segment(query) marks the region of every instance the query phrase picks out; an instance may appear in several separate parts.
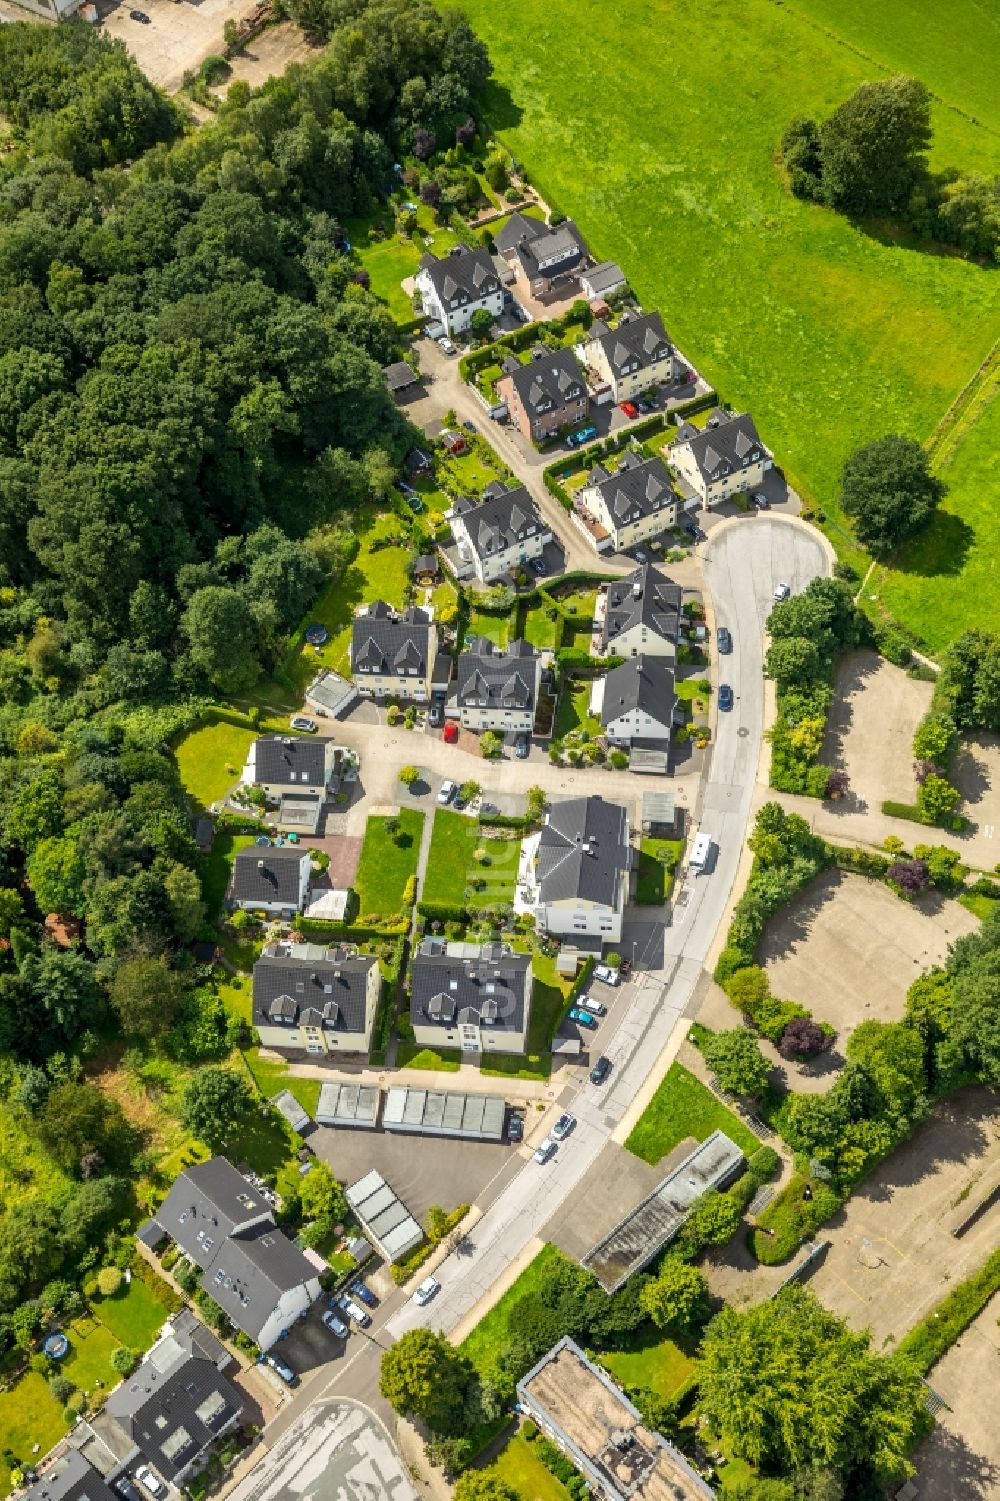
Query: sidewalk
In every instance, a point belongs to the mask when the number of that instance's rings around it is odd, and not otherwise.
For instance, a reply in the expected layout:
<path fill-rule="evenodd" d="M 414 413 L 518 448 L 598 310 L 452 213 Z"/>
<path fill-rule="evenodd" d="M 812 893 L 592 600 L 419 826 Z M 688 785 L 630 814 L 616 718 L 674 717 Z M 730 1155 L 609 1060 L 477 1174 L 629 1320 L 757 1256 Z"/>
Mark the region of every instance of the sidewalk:
<path fill-rule="evenodd" d="M 547 1102 L 555 1098 L 562 1086 L 561 1070 L 555 1068 L 549 1080 L 520 1079 L 512 1075 L 483 1075 L 475 1064 L 461 1064 L 457 1070 L 436 1070 L 376 1068 L 365 1065 L 326 1068 L 317 1063 L 289 1063 L 289 1072 L 293 1077 L 316 1079 L 326 1082 L 366 1084 L 382 1088 L 398 1085 L 419 1089 L 473 1093 Z"/>

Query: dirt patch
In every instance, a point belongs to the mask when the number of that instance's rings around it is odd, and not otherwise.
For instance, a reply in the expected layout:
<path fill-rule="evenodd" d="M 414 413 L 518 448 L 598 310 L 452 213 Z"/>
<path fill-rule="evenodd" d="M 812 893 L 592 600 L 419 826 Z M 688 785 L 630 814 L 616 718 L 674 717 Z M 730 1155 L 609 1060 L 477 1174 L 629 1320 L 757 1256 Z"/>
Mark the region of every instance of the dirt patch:
<path fill-rule="evenodd" d="M 1000 1501 L 1000 1429 L 996 1415 L 996 1394 L 1000 1387 L 1000 1334 L 997 1327 L 1000 1305 L 1000 1294 L 996 1295 L 929 1375 L 930 1384 L 949 1406 L 939 1414 L 934 1431 L 913 1457 L 917 1466 L 916 1482 L 920 1496 L 947 1501 Z"/>
<path fill-rule="evenodd" d="M 1000 736 L 983 736 L 964 740 L 950 767 L 951 779 L 961 792 L 963 799 L 963 812 L 977 825 L 980 836 L 993 838 L 1000 823 Z"/>
<path fill-rule="evenodd" d="M 806 1004 L 818 1020 L 830 1023 L 837 1031 L 836 1047 L 841 1051 L 852 1030 L 864 1020 L 896 1021 L 903 1018 L 907 988 L 922 971 L 941 962 L 954 939 L 979 927 L 978 920 L 957 903 L 929 894 L 918 904 L 904 903 L 882 884 L 828 870 L 767 924 L 758 957 L 768 974 L 774 995 Z"/>
<path fill-rule="evenodd" d="M 158 1152 L 166 1149 L 173 1122 L 165 1118 L 164 1111 L 127 1070 L 117 1063 L 86 1072 L 87 1082 L 95 1084 L 119 1105 L 130 1125 L 141 1134 L 148 1149 Z"/>
<path fill-rule="evenodd" d="M 130 4 L 117 4 L 102 8 L 102 27 L 108 35 L 121 39 L 148 78 L 171 93 L 179 90 L 186 70 L 196 71 L 206 56 L 223 53 L 223 25 L 229 18 L 238 21 L 254 10 L 253 0 L 142 0 L 141 8 L 149 18 L 148 25 L 130 19 Z"/>
<path fill-rule="evenodd" d="M 809 1283 L 822 1302 L 858 1329 L 870 1326 L 876 1348 L 900 1338 L 957 1283 L 974 1271 L 995 1247 L 1000 1229 L 1000 1203 L 994 1205 L 959 1239 L 951 1232 L 961 1219 L 989 1194 L 1000 1178 L 1000 1127 L 996 1097 L 984 1088 L 974 1086 L 935 1106 L 931 1119 L 863 1182 L 842 1211 L 818 1233 L 831 1246 Z"/>
<path fill-rule="evenodd" d="M 916 794 L 913 773 L 912 739 L 917 725 L 930 706 L 933 684 L 911 680 L 904 671 L 868 649 L 846 652 L 838 663 L 834 683 L 835 691 L 820 759 L 847 772 L 851 782 L 847 802 L 860 812 L 867 808 L 877 810 L 885 799 L 912 803 Z"/>
<path fill-rule="evenodd" d="M 214 91 L 220 98 L 224 98 L 229 85 L 236 80 L 244 81 L 255 88 L 264 83 L 269 77 L 282 74 L 291 62 L 305 62 L 323 49 L 308 42 L 297 26 L 289 20 L 268 28 L 247 44 L 242 52 L 230 59 L 231 73 L 228 79 Z"/>

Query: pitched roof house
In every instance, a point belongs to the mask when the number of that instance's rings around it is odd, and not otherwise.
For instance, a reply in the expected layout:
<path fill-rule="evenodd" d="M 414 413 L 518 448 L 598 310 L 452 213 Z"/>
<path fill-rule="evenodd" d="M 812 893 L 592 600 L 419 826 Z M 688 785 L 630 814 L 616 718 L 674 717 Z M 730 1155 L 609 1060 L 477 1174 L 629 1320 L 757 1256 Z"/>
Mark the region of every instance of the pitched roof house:
<path fill-rule="evenodd" d="M 514 909 L 533 913 L 539 925 L 553 934 L 616 944 L 621 938 L 623 914 L 628 895 L 631 864 L 628 817 L 625 808 L 595 796 L 571 798 L 552 805 L 543 829 L 523 842 Z"/>
<path fill-rule="evenodd" d="M 556 434 L 560 427 L 577 422 L 587 412 L 588 392 L 578 363 L 570 350 L 563 348 L 555 351 L 546 351 L 531 359 L 528 364 L 512 368 L 497 381 L 497 394 L 507 405 L 510 416 L 524 436 L 536 442 Z"/>
<path fill-rule="evenodd" d="M 279 941 L 266 946 L 253 968 L 253 1023 L 264 1046 L 282 1050 L 295 1049 L 314 1054 L 368 1052 L 381 985 L 378 962 L 374 957 L 316 944 Z"/>
<path fill-rule="evenodd" d="M 579 491 L 579 498 L 607 533 L 614 550 L 621 551 L 649 539 L 675 523 L 677 512 L 678 498 L 665 465 L 659 457 L 645 458 L 630 450 L 625 450 L 615 471 L 598 464 L 591 471 L 585 486 Z"/>
<path fill-rule="evenodd" d="M 760 438 L 750 413 L 730 413 L 717 408 L 709 417 L 703 430 L 686 423 L 679 428 L 677 438 L 669 451 L 670 460 L 706 506 L 710 507 L 736 492 L 746 492 L 762 482 L 764 473 L 771 463 L 770 455 Z"/>
<path fill-rule="evenodd" d="M 683 367 L 666 332 L 659 311 L 639 316 L 623 312 L 617 327 L 612 329 L 597 321 L 591 327 L 585 347 L 586 358 L 603 380 L 611 385 L 615 400 L 619 402 L 633 398 L 659 382 L 674 382 Z"/>
<path fill-rule="evenodd" d="M 472 249 L 466 246 L 458 246 L 440 260 L 428 251 L 421 260 L 415 280 L 425 313 L 441 322 L 450 334 L 462 333 L 469 328 L 473 314 L 480 309 L 485 309 L 498 318 L 503 308 L 503 288 L 489 251 L 482 247 Z"/>
<path fill-rule="evenodd" d="M 259 1191 L 224 1158 L 216 1157 L 182 1170 L 153 1220 L 202 1271 L 201 1287 L 224 1310 L 234 1325 L 266 1350 L 319 1295 L 318 1267 L 277 1228 L 270 1207 Z"/>
<path fill-rule="evenodd" d="M 432 937 L 419 943 L 413 959 L 410 1015 L 417 1043 L 437 1046 L 457 1043 L 463 1051 L 520 1053 L 524 1051 L 530 1014 L 532 972 L 530 955 L 514 953 L 505 943 L 448 943 Z"/>
<path fill-rule="evenodd" d="M 462 497 L 456 500 L 450 516 L 451 527 L 463 566 L 467 564 L 481 581 L 490 582 L 542 553 L 552 534 L 527 490 L 522 485 L 509 490 L 500 485 L 478 501 Z"/>
<path fill-rule="evenodd" d="M 24 1492 L 21 1501 L 121 1501 L 102 1474 L 91 1465 L 79 1450 L 71 1448 L 48 1468 L 40 1478 Z"/>
<path fill-rule="evenodd" d="M 337 751 L 329 740 L 297 736 L 272 735 L 258 738 L 249 748 L 242 776 L 243 784 L 261 787 L 269 797 L 277 799 L 289 791 L 304 792 L 324 798 L 333 775 Z"/>
<path fill-rule="evenodd" d="M 514 268 L 516 275 L 535 296 L 545 296 L 561 283 L 576 278 L 590 260 L 586 244 L 574 221 L 565 220 L 557 226 L 550 226 L 533 217 L 515 212 L 496 236 L 495 242 L 498 253 Z"/>
<path fill-rule="evenodd" d="M 300 848 L 255 845 L 238 851 L 234 861 L 227 897 L 230 906 L 248 909 L 258 909 L 277 914 L 289 914 L 302 910 L 310 881 L 310 855 Z"/>
<path fill-rule="evenodd" d="M 628 282 L 619 264 L 611 261 L 603 261 L 580 273 L 580 286 L 582 294 L 592 301 L 601 300 L 623 289 Z"/>
<path fill-rule="evenodd" d="M 631 574 L 612 582 L 608 585 L 602 628 L 602 654 L 634 658 L 641 652 L 647 656 L 659 655 L 674 661 L 682 623 L 682 589 L 651 565 L 642 565 Z"/>
<path fill-rule="evenodd" d="M 400 612 L 381 600 L 376 600 L 355 617 L 352 630 L 351 661 L 353 678 L 358 692 L 363 695 L 380 697 L 388 694 L 420 701 L 429 698 L 437 645 L 436 629 L 428 612 L 413 605 Z"/>
<path fill-rule="evenodd" d="M 500 648 L 487 638 L 474 638 L 458 659 L 456 701 L 462 726 L 474 730 L 496 729 L 505 732 L 531 732 L 534 723 L 541 669 L 539 652 L 524 640 L 513 641 L 505 648 Z"/>
<path fill-rule="evenodd" d="M 608 739 L 619 745 L 650 743 L 667 748 L 673 726 L 677 699 L 672 661 L 662 656 L 646 657 L 640 654 L 608 672 L 604 678 L 597 681 L 591 707 L 599 713 L 603 729 Z"/>

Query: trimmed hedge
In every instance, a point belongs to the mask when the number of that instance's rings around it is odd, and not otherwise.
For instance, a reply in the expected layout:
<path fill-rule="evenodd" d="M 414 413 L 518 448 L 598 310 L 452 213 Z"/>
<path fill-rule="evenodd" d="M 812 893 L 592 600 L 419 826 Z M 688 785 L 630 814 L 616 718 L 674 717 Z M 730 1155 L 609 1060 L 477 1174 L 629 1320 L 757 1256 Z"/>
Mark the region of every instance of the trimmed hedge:
<path fill-rule="evenodd" d="M 465 924 L 469 919 L 469 910 L 464 906 L 432 901 L 420 900 L 417 904 L 416 910 L 419 915 L 429 920 L 437 920 L 443 922 L 453 921 Z"/>
<path fill-rule="evenodd" d="M 898 1353 L 914 1359 L 925 1376 L 982 1310 L 990 1299 L 1000 1288 L 1000 1249 L 993 1252 L 983 1266 L 951 1291 L 944 1300 L 909 1332 L 899 1344 Z"/>
<path fill-rule="evenodd" d="M 717 394 L 713 389 L 702 395 L 694 397 L 672 409 L 668 416 L 670 421 L 679 426 L 679 421 L 688 416 L 711 407 L 719 405 L 719 399 Z"/>
<path fill-rule="evenodd" d="M 892 863 L 890 859 L 877 853 L 859 848 L 837 846 L 829 843 L 826 847 L 832 864 L 839 870 L 857 874 L 876 880 L 884 880 Z"/>
<path fill-rule="evenodd" d="M 529 829 L 534 821 L 525 816 L 521 816 L 497 814 L 485 814 L 480 816 L 479 822 L 482 827 L 503 828 L 523 831 Z"/>
<path fill-rule="evenodd" d="M 957 833 L 965 830 L 970 822 L 964 816 L 956 814 L 929 822 L 921 817 L 919 809 L 916 805 L 887 800 L 881 803 L 881 812 L 887 816 L 895 817 L 920 824 L 924 827 L 937 827 Z"/>

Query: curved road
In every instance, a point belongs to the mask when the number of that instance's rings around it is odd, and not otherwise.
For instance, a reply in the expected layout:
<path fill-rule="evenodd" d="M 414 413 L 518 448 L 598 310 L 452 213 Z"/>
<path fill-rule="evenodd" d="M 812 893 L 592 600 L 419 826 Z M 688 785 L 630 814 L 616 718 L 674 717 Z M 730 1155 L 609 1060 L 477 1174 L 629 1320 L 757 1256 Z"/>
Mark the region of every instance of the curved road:
<path fill-rule="evenodd" d="M 763 516 L 716 527 L 705 549 L 704 566 L 717 624 L 729 626 L 734 652 L 719 663 L 719 676 L 731 683 L 737 696 L 733 712 L 720 715 L 708 779 L 698 799 L 699 826 L 711 833 L 719 848 L 714 872 L 691 881 L 693 893 L 665 933 L 663 968 L 654 975 L 641 976 L 627 1013 L 605 1049 L 616 1063 L 610 1084 L 601 1090 L 583 1082 L 574 1098 L 560 1101 L 577 1116 L 577 1127 L 546 1166 L 529 1159 L 470 1233 L 471 1250 L 448 1256 L 435 1273 L 443 1287 L 432 1303 L 422 1310 L 409 1300 L 389 1320 L 386 1331 L 396 1339 L 408 1329 L 423 1324 L 447 1332 L 455 1330 L 560 1207 L 595 1160 L 647 1078 L 689 1004 L 729 898 L 749 822 L 763 723 L 763 630 L 778 581 L 799 592 L 814 576 L 829 571 L 824 541 L 803 525 Z"/>

